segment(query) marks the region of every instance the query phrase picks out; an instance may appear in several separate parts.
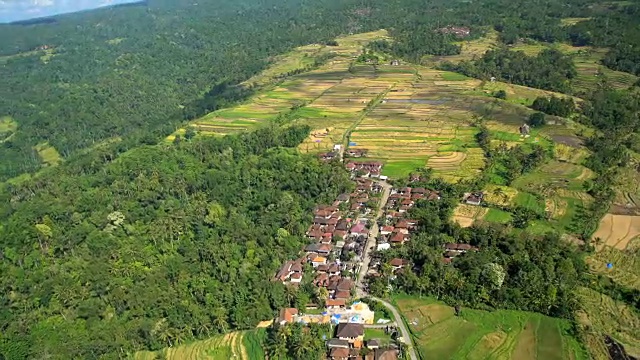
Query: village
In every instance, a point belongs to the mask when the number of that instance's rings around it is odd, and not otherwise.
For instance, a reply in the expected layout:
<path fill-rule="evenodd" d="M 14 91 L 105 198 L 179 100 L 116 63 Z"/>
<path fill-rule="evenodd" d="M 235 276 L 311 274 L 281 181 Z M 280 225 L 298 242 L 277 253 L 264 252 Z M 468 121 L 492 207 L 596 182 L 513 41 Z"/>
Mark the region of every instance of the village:
<path fill-rule="evenodd" d="M 402 354 L 402 343 L 410 338 L 407 330 L 399 337 L 397 326 L 402 331 L 401 319 L 386 319 L 376 315 L 365 302 L 356 300 L 367 297 L 365 276 L 380 276 L 382 265 L 378 260 L 372 257 L 372 253 L 382 252 L 409 242 L 418 228 L 418 221 L 410 218 L 409 212 L 418 200 L 436 201 L 440 200 L 439 192 L 421 187 L 393 188 L 381 174 L 383 163 L 376 161 L 366 161 L 367 149 L 349 150 L 345 152 L 344 166 L 350 173 L 356 189 L 350 194 L 340 194 L 332 204 L 318 205 L 313 211 L 313 220 L 306 233 L 310 243 L 302 249 L 298 258 L 285 262 L 274 277 L 274 281 L 279 281 L 288 286 L 300 286 L 304 279 L 310 279 L 314 287 L 321 288 L 326 297 L 324 304 L 309 304 L 305 312 L 295 308 L 282 309 L 276 321 L 283 326 L 294 323 L 308 324 L 312 323 L 329 324 L 335 328 L 335 337 L 326 340 L 327 359 L 337 360 L 358 359 L 389 360 L 406 357 L 415 358 L 415 353 Z M 443 250 L 443 262 L 450 262 L 452 257 L 471 249 L 453 244 Z M 406 259 L 393 258 L 388 264 L 395 274 L 411 264 Z M 342 153 L 337 145 L 333 152 L 318 155 L 322 161 L 342 160 Z M 382 337 L 368 336 L 366 329 L 382 329 L 385 333 Z M 409 180 L 414 183 L 420 179 L 416 174 Z M 388 340 L 393 333 L 393 341 Z M 374 334 L 381 335 L 380 330 Z"/>

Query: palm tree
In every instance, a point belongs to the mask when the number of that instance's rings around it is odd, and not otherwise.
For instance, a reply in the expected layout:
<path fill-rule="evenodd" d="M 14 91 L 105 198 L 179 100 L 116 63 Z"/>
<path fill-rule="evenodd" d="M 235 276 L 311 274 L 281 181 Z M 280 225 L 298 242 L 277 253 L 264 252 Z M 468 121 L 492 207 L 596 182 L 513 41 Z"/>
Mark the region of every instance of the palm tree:
<path fill-rule="evenodd" d="M 223 333 L 227 332 L 229 328 L 229 324 L 228 324 L 226 311 L 221 307 L 217 307 L 212 313 L 212 325 L 217 329 L 218 333 Z"/>

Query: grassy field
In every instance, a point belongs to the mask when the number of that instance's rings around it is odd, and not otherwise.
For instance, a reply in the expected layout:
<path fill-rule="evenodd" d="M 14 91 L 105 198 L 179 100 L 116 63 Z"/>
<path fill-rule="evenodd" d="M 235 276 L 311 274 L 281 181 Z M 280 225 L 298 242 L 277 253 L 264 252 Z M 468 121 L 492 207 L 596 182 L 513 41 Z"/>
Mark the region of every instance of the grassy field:
<path fill-rule="evenodd" d="M 468 309 L 463 309 L 460 317 L 456 317 L 452 308 L 431 299 L 399 296 L 395 300 L 411 330 L 418 349 L 423 358 L 444 359 L 512 359 L 516 360 L 539 359 L 550 360 L 559 359 L 588 359 L 587 355 L 577 339 L 568 334 L 570 323 L 564 320 L 551 318 L 537 314 L 519 311 L 502 310 L 491 312 Z"/>
<path fill-rule="evenodd" d="M 255 331 L 238 332 L 217 336 L 209 339 L 181 345 L 169 348 L 156 352 L 142 351 L 136 353 L 133 357 L 134 360 L 154 360 L 158 359 L 175 360 L 227 360 L 231 359 L 246 360 L 260 360 L 264 359 L 264 351 L 261 345 L 265 335 L 264 329 L 254 330 Z"/>
<path fill-rule="evenodd" d="M 55 148 L 51 146 L 47 143 L 42 143 L 35 146 L 34 148 L 38 153 L 43 163 L 49 166 L 53 166 L 56 165 L 62 161 L 62 157 Z"/>
<path fill-rule="evenodd" d="M 505 211 L 493 208 L 492 207 L 482 219 L 488 222 L 492 222 L 504 224 L 508 223 L 511 219 L 512 217 L 510 213 Z"/>

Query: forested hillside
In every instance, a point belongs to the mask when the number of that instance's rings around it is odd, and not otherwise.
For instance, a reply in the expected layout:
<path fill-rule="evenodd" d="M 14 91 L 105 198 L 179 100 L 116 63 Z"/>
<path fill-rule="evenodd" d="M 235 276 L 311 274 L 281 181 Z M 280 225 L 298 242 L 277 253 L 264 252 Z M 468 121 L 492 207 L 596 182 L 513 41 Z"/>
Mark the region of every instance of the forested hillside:
<path fill-rule="evenodd" d="M 314 204 L 332 199 L 347 188 L 348 178 L 340 168 L 321 164 L 310 156 L 299 155 L 293 148 L 307 135 L 308 129 L 295 127 L 284 131 L 271 129 L 220 139 L 211 138 L 160 148 L 142 147 L 128 153 L 96 174 L 77 176 L 67 174 L 60 168 L 56 181 L 15 188 L 12 192 L 13 215 L 3 219 L 0 236 L 3 240 L 2 260 L 0 264 L 2 297 L 0 353 L 8 359 L 53 357 L 61 359 L 94 358 L 104 354 L 113 359 L 124 353 L 141 349 L 156 349 L 194 337 L 253 327 L 257 321 L 270 318 L 278 308 L 291 305 L 282 284 L 268 281 L 282 261 L 296 253 L 303 244 L 304 225 Z"/>

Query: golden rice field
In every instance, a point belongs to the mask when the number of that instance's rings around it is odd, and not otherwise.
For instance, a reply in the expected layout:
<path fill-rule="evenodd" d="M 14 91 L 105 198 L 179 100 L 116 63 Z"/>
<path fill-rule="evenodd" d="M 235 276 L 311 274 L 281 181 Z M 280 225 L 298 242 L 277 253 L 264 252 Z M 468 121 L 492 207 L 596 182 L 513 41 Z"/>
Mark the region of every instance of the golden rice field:
<path fill-rule="evenodd" d="M 260 360 L 264 359 L 264 351 L 261 344 L 257 330 L 245 332 L 236 332 L 186 344 L 170 347 L 157 352 L 145 351 L 141 351 L 134 354 L 134 360 L 156 360 L 160 359 L 167 360 L 228 360 L 232 359 L 241 360 Z"/>

